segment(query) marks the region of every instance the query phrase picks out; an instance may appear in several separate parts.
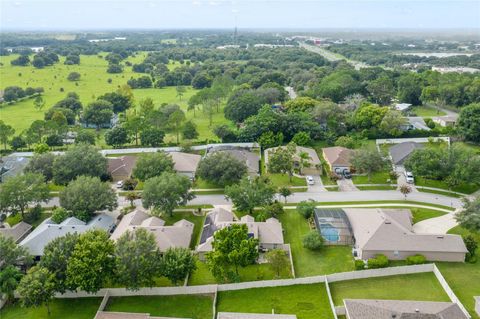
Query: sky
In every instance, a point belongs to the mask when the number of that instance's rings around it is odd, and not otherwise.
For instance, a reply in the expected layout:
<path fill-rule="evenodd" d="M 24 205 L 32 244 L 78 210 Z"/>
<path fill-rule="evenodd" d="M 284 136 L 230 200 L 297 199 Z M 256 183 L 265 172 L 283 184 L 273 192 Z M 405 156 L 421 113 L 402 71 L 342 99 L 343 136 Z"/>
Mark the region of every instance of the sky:
<path fill-rule="evenodd" d="M 97 30 L 120 29 L 217 29 L 232 28 L 236 25 L 240 28 L 287 29 L 324 29 L 328 28 L 357 29 L 387 28 L 402 29 L 476 29 L 480 31 L 480 0 L 309 0 L 229 0 L 175 0 L 128 0 L 49 0 L 0 0 L 0 31 L 21 30 L 39 31 L 46 30 Z"/>

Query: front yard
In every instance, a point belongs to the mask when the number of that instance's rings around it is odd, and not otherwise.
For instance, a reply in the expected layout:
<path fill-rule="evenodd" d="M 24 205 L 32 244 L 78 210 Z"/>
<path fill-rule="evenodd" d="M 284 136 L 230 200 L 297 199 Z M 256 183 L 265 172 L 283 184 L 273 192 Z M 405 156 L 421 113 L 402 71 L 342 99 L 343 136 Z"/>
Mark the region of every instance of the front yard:
<path fill-rule="evenodd" d="M 283 287 L 259 288 L 233 291 L 219 292 L 217 303 L 217 311 L 222 312 L 238 312 L 255 313 L 272 314 L 272 310 L 276 314 L 296 314 L 298 319 L 332 319 L 333 315 L 330 309 L 324 284 L 313 284 L 309 285 L 298 285 Z"/>
<path fill-rule="evenodd" d="M 471 194 L 480 189 L 480 185 L 470 184 L 463 184 L 450 188 L 445 181 L 427 179 L 422 177 L 417 176 L 419 177 L 415 177 L 415 185 L 420 186 L 432 187 L 437 188 L 454 191 L 467 194 Z"/>
<path fill-rule="evenodd" d="M 390 176 L 388 171 L 384 171 L 380 172 L 377 172 L 372 174 L 370 180 L 369 179 L 367 175 L 354 175 L 352 176 L 352 180 L 354 184 L 385 184 L 396 183 L 396 180 L 391 180 Z"/>

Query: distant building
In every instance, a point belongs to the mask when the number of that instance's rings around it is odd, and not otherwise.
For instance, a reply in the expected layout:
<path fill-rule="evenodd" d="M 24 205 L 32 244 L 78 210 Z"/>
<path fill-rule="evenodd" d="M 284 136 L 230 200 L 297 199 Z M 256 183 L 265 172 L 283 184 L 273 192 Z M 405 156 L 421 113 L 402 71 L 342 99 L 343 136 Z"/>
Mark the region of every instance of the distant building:
<path fill-rule="evenodd" d="M 433 117 L 432 120 L 435 123 L 443 127 L 451 127 L 455 125 L 457 121 L 457 117 L 455 116 L 442 116 L 438 117 Z"/>
<path fill-rule="evenodd" d="M 393 164 L 396 165 L 403 165 L 405 161 L 416 149 L 420 149 L 424 148 L 424 144 L 413 142 L 405 142 L 397 144 L 396 144 L 390 147 L 389 149 L 389 153 Z"/>
<path fill-rule="evenodd" d="M 398 111 L 405 111 L 409 109 L 412 105 L 413 104 L 405 103 L 398 103 L 394 105 L 394 109 Z"/>
<path fill-rule="evenodd" d="M 5 157 L 0 158 L 0 182 L 4 182 L 9 178 L 14 177 L 22 173 L 24 169 L 27 165 L 30 159 L 27 157 L 25 157 L 10 155 Z"/>
<path fill-rule="evenodd" d="M 44 51 L 44 47 L 31 47 L 29 48 L 33 51 L 31 52 L 37 53 L 42 52 Z"/>
<path fill-rule="evenodd" d="M 402 124 L 402 128 L 404 131 L 413 130 L 423 130 L 428 131 L 432 130 L 426 125 L 426 123 L 422 117 L 407 117 L 405 118 L 406 122 L 403 126 Z"/>
<path fill-rule="evenodd" d="M 30 231 L 31 231 L 32 227 L 31 225 L 22 221 L 18 223 L 11 227 L 7 224 L 6 223 L 2 224 L 0 224 L 0 235 L 3 235 L 4 237 L 11 238 L 17 243 L 24 239 Z"/>

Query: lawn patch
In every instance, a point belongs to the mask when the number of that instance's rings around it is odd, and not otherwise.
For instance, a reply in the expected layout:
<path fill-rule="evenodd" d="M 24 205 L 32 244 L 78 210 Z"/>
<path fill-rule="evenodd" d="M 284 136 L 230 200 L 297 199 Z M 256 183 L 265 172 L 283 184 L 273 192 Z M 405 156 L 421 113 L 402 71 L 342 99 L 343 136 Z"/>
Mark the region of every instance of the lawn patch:
<path fill-rule="evenodd" d="M 462 193 L 467 194 L 471 194 L 478 190 L 480 187 L 480 185 L 470 184 L 464 184 L 460 185 L 450 188 L 445 181 L 427 179 L 422 177 L 415 177 L 415 184 L 419 186 L 423 186 L 444 189 Z"/>
<path fill-rule="evenodd" d="M 391 179 L 389 173 L 390 172 L 384 171 L 380 172 L 376 172 L 371 175 L 371 179 L 369 180 L 367 175 L 354 175 L 352 176 L 352 180 L 354 184 L 384 184 L 389 183 Z"/>
<path fill-rule="evenodd" d="M 442 216 L 446 214 L 446 212 L 431 209 L 423 208 L 407 208 L 411 210 L 413 218 L 413 224 L 417 223 L 423 220 L 434 218 Z"/>

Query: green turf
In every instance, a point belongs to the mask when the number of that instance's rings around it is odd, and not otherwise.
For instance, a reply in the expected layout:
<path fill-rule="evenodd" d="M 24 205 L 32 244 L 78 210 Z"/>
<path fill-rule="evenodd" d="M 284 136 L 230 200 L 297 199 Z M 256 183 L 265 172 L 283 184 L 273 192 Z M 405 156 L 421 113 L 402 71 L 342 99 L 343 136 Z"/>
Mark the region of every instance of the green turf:
<path fill-rule="evenodd" d="M 368 176 L 364 175 L 356 175 L 352 176 L 352 180 L 354 184 L 385 184 L 389 182 L 390 178 L 389 173 L 385 171 L 381 171 L 383 172 L 377 172 L 372 174 L 372 175 L 369 181 Z"/>
<path fill-rule="evenodd" d="M 443 191 L 430 189 L 420 188 L 417 187 L 416 189 L 421 192 L 425 192 L 430 193 L 442 195 L 446 196 L 459 198 L 464 196 L 448 191 Z"/>
<path fill-rule="evenodd" d="M 449 210 L 453 211 L 454 209 L 451 207 L 435 204 L 421 202 L 406 200 L 376 200 L 372 201 L 366 200 L 368 201 L 355 201 L 333 202 L 314 202 L 318 206 L 341 205 L 351 205 L 374 204 L 399 204 L 399 206 L 406 204 L 412 204 L 428 206 L 436 208 L 440 208 Z M 298 203 L 288 203 L 283 206 L 294 206 L 298 205 Z"/>
<path fill-rule="evenodd" d="M 219 292 L 217 302 L 217 310 L 224 312 L 235 312 L 258 313 L 271 314 L 273 310 L 275 314 L 295 314 L 298 319 L 332 319 L 333 315 L 330 308 L 324 284 L 312 284 L 310 285 L 298 285 L 283 287 L 261 288 L 240 290 L 234 291 Z"/>
<path fill-rule="evenodd" d="M 20 306 L 18 302 L 11 305 L 8 305 L 4 308 L 0 310 L 0 318 L 3 319 L 93 319 L 102 300 L 101 298 L 78 298 L 76 299 L 53 299 L 50 305 L 51 315 L 48 315 L 46 307 L 30 308 L 24 308 Z"/>
<path fill-rule="evenodd" d="M 433 273 L 424 273 L 362 279 L 352 280 L 330 283 L 330 288 L 334 304 L 338 306 L 342 305 L 344 299 L 380 299 L 403 300 L 436 301 L 449 301 L 448 297 Z"/>
<path fill-rule="evenodd" d="M 394 190 L 398 188 L 395 186 L 381 185 L 379 186 L 358 186 L 356 187 L 360 190 Z"/>
<path fill-rule="evenodd" d="M 479 189 L 480 189 L 480 185 L 468 184 L 463 184 L 450 188 L 447 184 L 446 182 L 439 180 L 434 180 L 428 179 L 421 177 L 415 177 L 415 184 L 419 186 L 423 186 L 437 188 L 454 191 L 466 194 L 470 194 L 473 193 Z"/>
<path fill-rule="evenodd" d="M 19 213 L 16 214 L 12 216 L 9 216 L 6 220 L 6 222 L 9 223 L 10 226 L 14 226 L 15 225 L 23 220 L 22 215 Z M 28 222 L 34 227 L 36 227 L 43 221 L 51 216 L 51 213 L 49 212 L 43 212 L 38 219 L 32 222 Z"/>
<path fill-rule="evenodd" d="M 288 175 L 288 174 L 266 174 L 266 175 L 271 181 L 273 185 L 277 187 L 290 186 L 307 186 L 305 178 L 295 177 L 297 176 L 292 176 L 291 181 Z"/>
<path fill-rule="evenodd" d="M 290 243 L 291 247 L 296 277 L 303 277 L 317 275 L 329 274 L 339 272 L 345 272 L 354 270 L 353 259 L 350 246 L 327 246 L 319 251 L 312 251 L 303 247 L 302 240 L 303 236 L 309 232 L 310 228 L 306 220 L 295 210 L 288 210 L 279 217 L 284 231 L 284 237 L 285 243 Z"/>
<path fill-rule="evenodd" d="M 175 295 L 173 296 L 145 296 L 123 297 L 110 297 L 109 301 L 105 310 L 107 311 L 120 312 L 148 313 L 152 316 L 160 316 L 185 318 L 208 319 L 212 318 L 213 304 L 213 296 L 207 295 Z"/>
<path fill-rule="evenodd" d="M 446 214 L 446 212 L 435 210 L 423 208 L 410 208 L 412 213 L 413 218 L 413 222 L 414 224 L 424 220 L 441 216 Z"/>
<path fill-rule="evenodd" d="M 447 114 L 444 111 L 438 110 L 436 108 L 428 106 L 416 106 L 411 108 L 411 111 L 417 115 L 415 116 L 424 117 L 430 117 L 443 116 Z"/>

